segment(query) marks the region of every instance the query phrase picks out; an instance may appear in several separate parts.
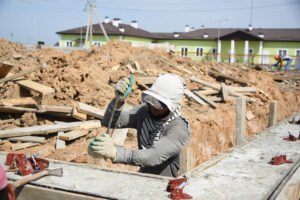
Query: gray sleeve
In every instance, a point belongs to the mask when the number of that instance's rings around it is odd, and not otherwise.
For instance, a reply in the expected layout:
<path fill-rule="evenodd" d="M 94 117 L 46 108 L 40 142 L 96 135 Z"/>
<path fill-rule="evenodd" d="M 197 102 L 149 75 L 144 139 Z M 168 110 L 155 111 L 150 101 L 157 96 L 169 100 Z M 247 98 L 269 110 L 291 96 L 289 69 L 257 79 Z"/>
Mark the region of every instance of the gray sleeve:
<path fill-rule="evenodd" d="M 118 109 L 116 109 L 112 120 L 111 127 L 112 128 L 136 128 L 137 116 L 137 114 L 142 105 L 141 105 L 133 108 L 128 111 L 122 111 L 122 108 Z M 107 128 L 109 120 L 110 119 L 114 104 L 114 103 L 113 99 L 109 104 L 105 112 L 104 117 L 102 121 L 102 125 L 106 126 Z"/>
<path fill-rule="evenodd" d="M 121 147 L 117 147 L 117 156 L 113 163 L 121 163 L 142 166 L 140 167 L 150 166 L 154 166 L 158 165 L 162 163 L 171 157 L 179 153 L 182 147 L 188 145 L 190 141 L 190 130 L 189 126 L 186 122 L 181 119 L 178 119 L 169 124 L 167 128 L 167 132 L 161 137 L 159 141 L 155 142 L 153 146 L 149 149 L 137 150 L 131 150 Z"/>

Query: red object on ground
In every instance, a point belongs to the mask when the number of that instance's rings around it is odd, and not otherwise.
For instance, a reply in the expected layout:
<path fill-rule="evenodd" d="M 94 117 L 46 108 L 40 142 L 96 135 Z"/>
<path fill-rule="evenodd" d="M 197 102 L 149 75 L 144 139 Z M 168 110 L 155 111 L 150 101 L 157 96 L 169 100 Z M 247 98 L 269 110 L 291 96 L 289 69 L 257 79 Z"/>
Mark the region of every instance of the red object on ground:
<path fill-rule="evenodd" d="M 171 192 L 171 194 L 167 196 L 172 199 L 192 199 L 192 196 L 191 196 L 187 194 L 183 193 L 183 189 L 187 181 L 187 178 L 180 178 L 178 179 L 170 180 L 166 189 L 166 191 Z"/>
<path fill-rule="evenodd" d="M 286 163 L 293 163 L 293 161 L 291 160 L 286 160 L 286 155 L 279 155 L 281 156 L 273 157 L 269 163 L 269 164 L 276 165 L 280 165 Z"/>
<path fill-rule="evenodd" d="M 283 138 L 284 140 L 291 141 L 296 141 L 297 139 L 294 135 L 290 134 L 289 133 L 289 137 Z"/>
<path fill-rule="evenodd" d="M 33 170 L 42 170 L 48 167 L 49 165 L 49 161 L 45 160 L 45 159 L 29 157 L 30 158 L 26 158 L 25 154 L 9 153 L 6 158 L 5 166 L 6 165 L 11 167 L 8 168 L 13 169 L 19 169 L 20 174 L 23 176 L 30 174 L 31 174 L 35 171 Z"/>

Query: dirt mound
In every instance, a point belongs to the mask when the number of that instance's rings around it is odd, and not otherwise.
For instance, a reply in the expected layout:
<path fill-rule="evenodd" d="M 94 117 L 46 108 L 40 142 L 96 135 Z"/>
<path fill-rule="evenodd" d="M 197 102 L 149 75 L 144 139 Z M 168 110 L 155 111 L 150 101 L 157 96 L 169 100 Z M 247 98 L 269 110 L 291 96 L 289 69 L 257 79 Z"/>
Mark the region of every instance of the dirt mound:
<path fill-rule="evenodd" d="M 191 75 L 197 76 L 203 80 L 213 83 L 224 83 L 229 86 L 242 86 L 230 80 L 210 75 L 207 70 L 226 71 L 227 75 L 251 82 L 251 86 L 256 87 L 256 92 L 250 96 L 256 101 L 247 102 L 247 110 L 254 116 L 251 120 L 247 120 L 247 133 L 248 137 L 263 131 L 267 126 L 270 100 L 278 100 L 278 120 L 282 120 L 296 111 L 300 111 L 300 90 L 293 92 L 280 90 L 280 89 L 267 71 L 259 71 L 237 64 L 229 64 L 209 62 L 202 62 L 180 57 L 172 53 L 166 52 L 160 49 L 152 49 L 132 47 L 129 42 L 112 41 L 98 49 L 94 48 L 90 51 L 84 50 L 74 50 L 70 53 L 65 53 L 58 49 L 46 48 L 38 50 L 31 50 L 19 44 L 0 39 L 0 61 L 11 61 L 15 66 L 11 72 L 16 73 L 37 65 L 46 63 L 47 67 L 25 76 L 26 78 L 56 89 L 54 93 L 44 96 L 35 92 L 24 92 L 15 82 L 7 82 L 0 89 L 1 99 L 15 98 L 27 96 L 35 97 L 39 105 L 62 105 L 71 106 L 77 101 L 104 109 L 114 96 L 114 85 L 122 76 L 129 76 L 130 72 L 126 65 L 134 66 L 136 61 L 139 65 L 143 74 L 135 73 L 135 77 L 157 76 L 163 73 L 178 73 L 186 79 L 188 90 L 200 90 L 203 86 L 190 80 Z M 184 116 L 189 120 L 192 130 L 192 138 L 191 145 L 195 159 L 195 165 L 200 163 L 221 152 L 235 145 L 235 133 L 236 101 L 231 101 L 224 103 L 218 103 L 216 110 L 207 105 L 203 106 L 188 98 L 184 98 L 182 110 Z M 68 144 L 66 149 L 54 151 L 47 157 L 76 162 L 86 162 L 86 148 L 88 144 L 88 140 L 97 134 L 105 132 L 105 126 L 98 130 L 91 131 L 88 136 Z M 43 116 L 38 116 L 32 113 L 23 114 L 0 114 L 0 120 L 14 118 L 15 122 L 7 125 L 4 129 L 15 127 L 30 126 L 54 123 L 57 119 Z M 143 89 L 135 84 L 128 101 L 135 105 L 141 103 L 140 98 Z M 56 136 L 51 135 L 47 138 L 48 144 L 20 151 L 39 151 L 45 148 L 54 148 Z M 126 139 L 125 147 L 132 148 L 136 145 L 135 134 Z M 121 165 L 110 165 L 110 167 L 137 170 L 137 167 L 125 167 Z M 11 151 L 7 140 L 0 149 L 7 151 Z M 180 66 L 190 72 L 185 72 L 175 69 L 169 65 Z M 118 70 L 112 69 L 119 65 Z"/>

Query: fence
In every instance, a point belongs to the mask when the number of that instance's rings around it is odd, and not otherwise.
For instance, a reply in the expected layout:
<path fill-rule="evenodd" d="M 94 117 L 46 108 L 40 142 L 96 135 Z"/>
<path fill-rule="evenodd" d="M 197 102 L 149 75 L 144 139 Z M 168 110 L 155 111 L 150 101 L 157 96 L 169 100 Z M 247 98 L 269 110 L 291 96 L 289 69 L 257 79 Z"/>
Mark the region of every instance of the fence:
<path fill-rule="evenodd" d="M 178 52 L 177 50 L 176 54 L 182 57 L 188 57 L 193 59 L 194 60 L 199 60 L 203 62 L 208 61 L 213 61 L 217 62 L 218 60 L 218 56 L 220 57 L 219 60 L 224 63 L 240 63 L 244 64 L 248 66 L 259 64 L 272 66 L 277 62 L 274 58 L 275 55 L 255 55 L 235 54 L 223 53 L 219 54 L 215 53 L 205 53 L 199 52 L 201 53 L 189 52 Z M 295 69 L 300 69 L 300 56 L 291 56 L 293 60 L 293 61 L 291 65 L 295 67 Z M 283 63 L 284 67 L 285 63 Z"/>

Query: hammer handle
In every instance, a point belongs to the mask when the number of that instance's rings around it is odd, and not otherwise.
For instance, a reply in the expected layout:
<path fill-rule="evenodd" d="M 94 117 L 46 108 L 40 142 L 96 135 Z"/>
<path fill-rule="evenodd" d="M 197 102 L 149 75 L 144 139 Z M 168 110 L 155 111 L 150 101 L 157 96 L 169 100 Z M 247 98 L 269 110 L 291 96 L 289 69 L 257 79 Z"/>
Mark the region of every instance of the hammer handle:
<path fill-rule="evenodd" d="M 13 186 L 16 188 L 29 182 L 37 179 L 44 176 L 49 174 L 49 171 L 48 170 L 44 170 L 40 172 L 25 178 L 17 180 L 18 181 L 13 182 Z"/>

